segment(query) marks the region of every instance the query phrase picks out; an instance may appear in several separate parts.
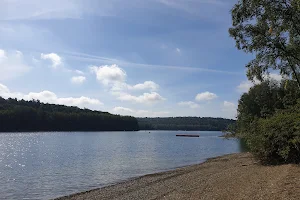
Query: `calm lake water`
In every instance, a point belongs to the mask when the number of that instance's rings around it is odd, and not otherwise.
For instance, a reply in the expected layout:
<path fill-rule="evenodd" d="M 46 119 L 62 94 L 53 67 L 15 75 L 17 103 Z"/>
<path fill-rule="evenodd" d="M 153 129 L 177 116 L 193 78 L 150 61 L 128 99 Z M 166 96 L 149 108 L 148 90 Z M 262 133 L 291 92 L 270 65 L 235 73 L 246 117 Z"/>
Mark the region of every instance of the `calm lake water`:
<path fill-rule="evenodd" d="M 0 133 L 0 199 L 48 199 L 105 186 L 116 182 L 151 173 L 173 169 L 179 167 L 202 162 L 208 158 L 243 151 L 239 140 L 234 139 L 228 140 L 218 137 L 222 132 L 183 132 L 186 134 L 200 134 L 200 138 L 191 138 L 175 137 L 180 131 L 141 131 L 137 132 L 57 132 L 51 133 L 47 132 L 35 133 Z"/>

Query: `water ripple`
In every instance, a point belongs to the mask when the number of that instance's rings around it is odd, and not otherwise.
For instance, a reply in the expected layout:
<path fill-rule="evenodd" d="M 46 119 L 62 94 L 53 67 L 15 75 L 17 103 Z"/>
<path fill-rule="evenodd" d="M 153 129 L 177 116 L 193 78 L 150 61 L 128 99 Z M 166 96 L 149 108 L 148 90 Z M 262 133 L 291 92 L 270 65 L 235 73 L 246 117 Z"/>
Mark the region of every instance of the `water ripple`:
<path fill-rule="evenodd" d="M 142 175 L 166 170 L 191 164 L 199 163 L 210 157 L 217 156 L 240 151 L 239 140 L 227 140 L 217 137 L 223 133 L 219 132 L 192 132 L 202 135 L 198 138 L 181 138 L 175 137 L 177 132 L 165 131 L 152 131 L 150 135 L 148 132 L 141 131 L 139 132 L 63 132 L 47 133 L 43 132 L 39 133 L 0 133 L 0 179 L 1 183 L 0 194 L 0 199 L 48 199 L 73 193 L 100 187 L 122 180 Z"/>

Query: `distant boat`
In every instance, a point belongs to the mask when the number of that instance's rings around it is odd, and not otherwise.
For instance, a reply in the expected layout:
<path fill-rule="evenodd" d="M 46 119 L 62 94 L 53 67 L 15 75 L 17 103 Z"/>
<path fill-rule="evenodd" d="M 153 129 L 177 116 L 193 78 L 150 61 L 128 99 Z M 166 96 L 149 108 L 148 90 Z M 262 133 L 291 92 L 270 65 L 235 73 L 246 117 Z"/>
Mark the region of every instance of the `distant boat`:
<path fill-rule="evenodd" d="M 199 137 L 199 135 L 191 134 L 178 134 L 175 136 L 180 137 Z"/>

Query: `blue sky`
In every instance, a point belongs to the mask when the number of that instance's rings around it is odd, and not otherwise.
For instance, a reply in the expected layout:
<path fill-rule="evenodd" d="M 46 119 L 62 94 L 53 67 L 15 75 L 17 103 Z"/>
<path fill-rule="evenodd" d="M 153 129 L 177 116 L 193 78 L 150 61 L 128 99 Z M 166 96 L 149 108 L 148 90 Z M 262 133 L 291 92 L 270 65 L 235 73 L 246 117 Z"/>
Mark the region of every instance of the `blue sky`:
<path fill-rule="evenodd" d="M 247 91 L 252 84 L 245 76 L 245 65 L 252 57 L 237 50 L 233 39 L 229 37 L 228 30 L 231 24 L 230 11 L 236 0 L 96 0 L 75 0 L 71 1 L 53 0 L 5 0 L 0 2 L 0 95 L 5 98 L 12 97 L 22 99 L 39 99 L 44 102 L 55 103 L 75 106 L 125 115 L 131 115 L 139 117 L 176 116 L 201 116 L 235 118 L 237 102 L 242 92 Z"/>

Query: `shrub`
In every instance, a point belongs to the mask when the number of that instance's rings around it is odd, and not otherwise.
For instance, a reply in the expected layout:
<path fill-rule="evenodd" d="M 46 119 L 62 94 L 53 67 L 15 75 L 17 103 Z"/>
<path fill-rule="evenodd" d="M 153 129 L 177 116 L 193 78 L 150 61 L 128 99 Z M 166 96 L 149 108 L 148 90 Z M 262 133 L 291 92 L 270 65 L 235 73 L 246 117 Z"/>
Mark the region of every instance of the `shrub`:
<path fill-rule="evenodd" d="M 272 116 L 268 118 L 262 119 L 264 118 L 257 119 L 253 121 L 250 129 L 248 134 L 244 135 L 248 145 L 255 156 L 265 162 L 273 164 L 286 163 L 300 163 L 300 101 L 296 105 L 288 109 L 278 111 Z"/>

